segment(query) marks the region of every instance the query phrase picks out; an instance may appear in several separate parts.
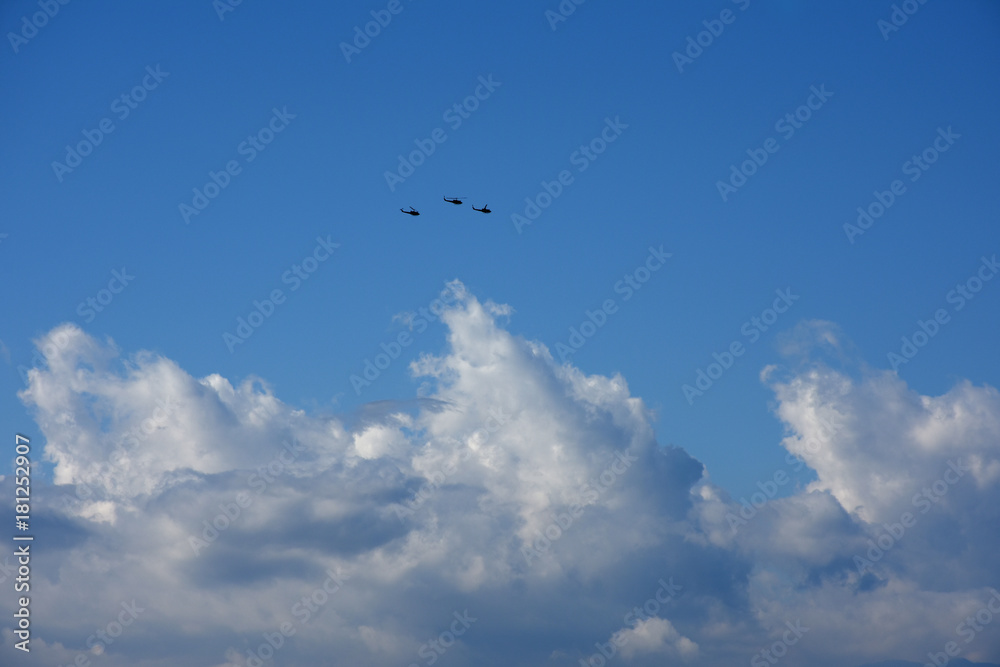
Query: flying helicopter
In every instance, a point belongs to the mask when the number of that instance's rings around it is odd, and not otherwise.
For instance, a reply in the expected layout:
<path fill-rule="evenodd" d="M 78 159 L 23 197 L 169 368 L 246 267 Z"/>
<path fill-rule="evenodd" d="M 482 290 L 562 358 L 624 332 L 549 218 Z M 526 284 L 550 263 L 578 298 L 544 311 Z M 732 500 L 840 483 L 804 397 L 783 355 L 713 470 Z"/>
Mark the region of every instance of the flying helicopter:
<path fill-rule="evenodd" d="M 411 209 L 408 211 L 406 211 L 401 208 L 400 211 L 407 214 L 414 216 L 418 216 L 421 214 L 412 207 L 408 207 Z"/>
<path fill-rule="evenodd" d="M 488 204 L 481 208 L 477 208 L 474 206 L 472 206 L 473 210 L 485 213 L 491 213 L 491 211 L 488 207 Z"/>
<path fill-rule="evenodd" d="M 450 198 L 444 197 L 443 200 L 453 204 L 460 205 L 464 202 L 460 201 L 464 198 L 462 197 L 458 197 Z"/>

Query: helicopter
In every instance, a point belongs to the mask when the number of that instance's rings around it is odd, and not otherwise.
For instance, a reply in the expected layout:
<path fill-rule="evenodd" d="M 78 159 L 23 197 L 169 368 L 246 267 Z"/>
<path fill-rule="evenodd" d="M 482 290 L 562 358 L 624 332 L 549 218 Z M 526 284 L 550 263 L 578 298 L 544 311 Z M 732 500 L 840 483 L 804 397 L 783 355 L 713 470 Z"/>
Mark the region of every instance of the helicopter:
<path fill-rule="evenodd" d="M 460 205 L 464 202 L 460 201 L 464 198 L 462 197 L 457 197 L 451 198 L 443 197 L 444 201 L 446 201 L 453 204 Z"/>
<path fill-rule="evenodd" d="M 477 208 L 474 206 L 472 206 L 473 210 L 485 213 L 491 213 L 491 211 L 488 207 L 488 204 L 481 208 Z"/>
<path fill-rule="evenodd" d="M 408 207 L 411 209 L 408 211 L 406 211 L 401 208 L 400 211 L 407 214 L 414 216 L 418 216 L 421 214 L 412 207 Z"/>

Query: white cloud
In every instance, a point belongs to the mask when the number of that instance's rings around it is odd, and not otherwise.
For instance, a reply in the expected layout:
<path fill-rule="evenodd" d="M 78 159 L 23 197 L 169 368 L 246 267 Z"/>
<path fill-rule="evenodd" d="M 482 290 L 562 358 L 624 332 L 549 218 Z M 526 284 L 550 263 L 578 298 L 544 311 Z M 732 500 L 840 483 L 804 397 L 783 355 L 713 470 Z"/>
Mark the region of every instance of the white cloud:
<path fill-rule="evenodd" d="M 687 637 L 682 637 L 667 619 L 655 617 L 638 621 L 634 627 L 624 628 L 613 635 L 611 641 L 620 647 L 621 655 L 627 659 L 638 655 L 657 654 L 670 659 L 680 658 L 686 661 L 698 656 L 699 646 Z"/>
<path fill-rule="evenodd" d="M 441 356 L 423 355 L 410 368 L 422 386 L 418 401 L 371 404 L 354 420 L 312 416 L 282 402 L 260 378 L 235 384 L 217 375 L 194 379 L 173 362 L 151 353 L 129 355 L 66 324 L 39 340 L 48 367 L 34 370 L 22 397 L 37 417 L 56 485 L 39 494 L 35 527 L 51 541 L 36 560 L 31 602 L 40 622 L 31 658 L 39 664 L 67 664 L 131 600 L 146 610 L 107 648 L 102 665 L 245 664 L 253 652 L 280 642 L 278 663 L 303 666 L 335 658 L 351 664 L 425 664 L 439 637 L 453 664 L 578 664 L 603 637 L 625 639 L 621 658 L 640 665 L 672 654 L 699 666 L 743 661 L 781 636 L 785 623 L 800 619 L 812 629 L 786 658 L 788 664 L 838 665 L 888 657 L 912 657 L 952 636 L 960 612 L 978 603 L 994 568 L 998 504 L 1000 400 L 995 390 L 961 383 L 942 397 L 919 396 L 892 374 L 864 372 L 859 379 L 817 363 L 769 373 L 779 416 L 790 432 L 781 444 L 804 459 L 818 474 L 810 488 L 770 503 L 735 534 L 725 518 L 739 506 L 705 476 L 703 466 L 681 449 L 658 445 L 651 413 L 620 376 L 601 377 L 555 362 L 544 345 L 514 337 L 496 322 L 513 310 L 477 300 L 457 282 L 458 302 L 443 313 L 449 345 Z M 970 468 L 865 575 L 857 573 L 853 557 L 912 505 L 911 496 L 942 477 L 954 458 Z M 622 619 L 668 575 L 684 587 L 666 619 L 654 616 L 633 624 Z M 462 612 L 479 619 L 461 634 L 447 635 Z M 10 479 L 0 481 L 0 493 L 11 495 Z M 821 327 L 827 343 L 840 341 Z M 893 634 L 881 633 L 891 616 Z"/>
<path fill-rule="evenodd" d="M 907 526 L 900 543 L 907 542 L 908 549 L 893 549 L 887 559 L 928 586 L 973 585 L 995 567 L 989 552 L 995 541 L 983 527 L 996 524 L 1000 514 L 1000 395 L 992 386 L 976 387 L 963 380 L 942 396 L 921 396 L 890 371 L 867 371 L 860 381 L 819 365 L 786 381 L 773 383 L 779 401 L 777 413 L 792 433 L 782 443 L 788 451 L 802 458 L 818 475 L 807 489 L 830 494 L 871 538 L 879 535 L 911 514 L 913 526 Z"/>

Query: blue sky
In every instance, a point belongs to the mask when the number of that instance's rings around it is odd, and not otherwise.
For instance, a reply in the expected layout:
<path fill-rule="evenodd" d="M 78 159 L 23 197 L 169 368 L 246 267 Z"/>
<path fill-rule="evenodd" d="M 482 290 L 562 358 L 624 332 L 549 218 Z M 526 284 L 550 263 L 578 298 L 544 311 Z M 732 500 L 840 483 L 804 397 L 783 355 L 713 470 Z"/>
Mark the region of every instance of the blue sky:
<path fill-rule="evenodd" d="M 5 288 L 0 409 L 3 423 L 36 441 L 38 484 L 95 484 L 67 441 L 53 442 L 80 387 L 23 394 L 26 368 L 59 375 L 52 362 L 38 364 L 33 342 L 72 322 L 72 354 L 114 341 L 123 360 L 146 350 L 196 379 L 219 375 L 234 386 L 259 377 L 287 410 L 353 428 L 360 416 L 448 393 L 409 366 L 423 356 L 458 359 L 481 304 L 511 340 L 547 346 L 557 367 L 607 379 L 618 374 L 649 410 L 656 443 L 674 445 L 705 466 L 712 487 L 738 501 L 787 465 L 783 438 L 807 427 L 780 410 L 810 401 L 783 397 L 776 383 L 807 381 L 816 365 L 858 387 L 893 373 L 912 395 L 937 398 L 967 383 L 988 397 L 1000 380 L 995 334 L 1000 326 L 1000 282 L 985 282 L 971 300 L 950 292 L 993 271 L 989 260 L 998 253 L 996 176 L 1000 8 L 992 2 L 925 2 L 895 31 L 882 28 L 898 6 L 886 1 L 815 4 L 722 1 L 630 7 L 586 1 L 557 24 L 546 16 L 558 2 L 473 6 L 456 2 L 369 3 L 240 4 L 225 12 L 208 0 L 183 6 L 68 3 L 27 39 L 11 38 L 40 5 L 23 1 L 3 3 L 0 17 L 8 43 L 0 53 L 6 96 L 0 175 L 4 188 L 0 270 Z M 843 480 L 813 461 L 777 494 L 795 498 L 814 480 L 850 514 Z M 456 279 L 464 287 L 451 322 L 408 329 L 406 314 L 425 309 Z M 913 359 L 893 370 L 887 357 L 941 308 L 946 319 Z M 688 400 L 683 389 L 736 341 L 746 349 L 704 394 Z M 278 288 L 283 299 L 251 336 L 230 350 L 223 338 Z M 413 340 L 371 384 L 356 391 L 351 379 L 405 331 Z M 615 302 L 605 324 L 570 356 L 557 348 L 610 298 Z M 894 183 L 899 195 L 862 235 L 844 230 Z M 52 166 L 103 124 L 113 128 L 72 171 Z M 123 406 L 108 398 L 102 423 L 89 437 L 98 441 L 126 428 Z M 753 340 L 743 325 L 767 314 L 781 291 L 798 298 Z M 632 294 L 619 282 L 646 265 L 652 248 L 671 256 Z M 529 226 L 523 224 L 526 206 L 568 170 L 562 190 Z M 401 182 L 386 183 L 402 157 L 432 143 L 435 150 Z M 738 189 L 721 197 L 718 184 L 750 158 L 767 156 Z M 348 59 L 342 46 L 374 17 L 392 19 Z M 183 215 L 214 174 L 227 185 L 196 215 Z M 713 28 L 717 34 L 680 69 L 675 54 Z M 292 278 L 308 257 L 321 258 L 306 281 Z M 135 358 L 115 371 L 119 379 L 150 360 Z M 462 207 L 442 202 L 442 195 L 465 197 Z M 472 105 L 459 124 L 452 107 Z M 110 298 L 99 313 L 86 300 Z M 934 164 L 912 165 L 927 150 Z M 264 147 L 246 147 L 263 130 Z"/>

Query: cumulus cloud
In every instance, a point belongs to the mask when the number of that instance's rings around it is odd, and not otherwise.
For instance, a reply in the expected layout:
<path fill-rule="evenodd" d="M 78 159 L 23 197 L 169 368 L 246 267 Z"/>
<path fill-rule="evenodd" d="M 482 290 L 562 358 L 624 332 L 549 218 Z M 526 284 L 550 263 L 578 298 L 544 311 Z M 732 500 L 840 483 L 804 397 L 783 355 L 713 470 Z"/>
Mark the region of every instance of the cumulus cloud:
<path fill-rule="evenodd" d="M 909 388 L 894 372 L 866 369 L 859 380 L 822 366 L 816 366 L 789 379 L 772 383 L 778 402 L 777 414 L 791 431 L 781 445 L 816 471 L 817 479 L 808 486 L 808 491 L 829 494 L 869 536 L 879 536 L 903 521 L 901 539 L 916 548 L 893 550 L 886 564 L 930 587 L 974 586 L 996 572 L 995 560 L 989 554 L 996 540 L 987 527 L 997 526 L 1000 519 L 1000 392 L 989 386 L 977 387 L 963 380 L 942 396 L 923 396 Z"/>
<path fill-rule="evenodd" d="M 656 654 L 669 658 L 680 657 L 686 661 L 698 655 L 698 645 L 687 638 L 680 635 L 669 620 L 657 617 L 641 620 L 634 627 L 622 629 L 614 634 L 611 641 L 621 647 L 621 655 L 627 659 L 637 655 Z"/>
<path fill-rule="evenodd" d="M 982 608 L 996 579 L 996 554 L 1000 523 L 1000 483 L 995 476 L 1000 458 L 1000 396 L 994 388 L 961 381 L 942 396 L 923 396 L 909 388 L 894 372 L 870 368 L 847 351 L 851 346 L 831 323 L 804 322 L 785 343 L 792 353 L 789 366 L 768 368 L 762 375 L 777 397 L 775 412 L 788 430 L 781 444 L 788 452 L 788 466 L 775 474 L 808 465 L 817 477 L 798 493 L 750 507 L 735 503 L 719 490 L 703 490 L 702 527 L 714 542 L 747 555 L 756 564 L 748 580 L 756 617 L 762 626 L 776 629 L 769 642 L 780 641 L 783 623 L 805 619 L 814 630 L 796 651 L 838 652 L 861 662 L 874 656 L 919 659 L 962 636 L 963 610 Z M 984 634 L 963 650 L 966 657 L 996 658 L 1000 642 Z"/>
<path fill-rule="evenodd" d="M 952 637 L 960 615 L 986 599 L 983 586 L 995 574 L 996 532 L 982 529 L 997 519 L 999 403 L 995 389 L 960 384 L 943 397 L 919 397 L 891 373 L 854 376 L 818 363 L 775 370 L 768 376 L 788 435 L 780 444 L 817 473 L 809 489 L 767 504 L 733 530 L 740 508 L 683 449 L 658 443 L 652 414 L 622 376 L 598 376 L 555 360 L 544 345 L 514 336 L 497 321 L 513 313 L 509 307 L 479 301 L 457 282 L 449 286 L 457 298 L 441 315 L 448 332 L 445 352 L 422 355 L 410 365 L 421 395 L 409 402 L 381 402 L 341 417 L 313 416 L 280 400 L 263 379 L 194 378 L 169 359 L 147 352 L 127 354 L 71 325 L 58 326 L 37 342 L 46 364 L 31 371 L 22 398 L 36 416 L 54 483 L 39 494 L 34 526 L 49 541 L 33 563 L 32 604 L 39 621 L 28 664 L 62 664 L 99 651 L 105 665 L 249 664 L 431 664 L 447 655 L 448 664 L 576 665 L 609 638 L 621 640 L 620 661 L 660 665 L 665 656 L 704 666 L 746 660 L 782 638 L 787 622 L 800 620 L 811 629 L 785 660 L 790 664 L 840 665 L 844 659 L 911 656 L 914 648 Z M 862 573 L 854 560 L 908 509 L 918 520 Z M 668 576 L 684 587 L 668 611 L 625 620 Z M 911 496 L 943 479 L 956 459 L 964 472 L 922 513 Z M 142 610 L 126 627 L 117 620 L 124 604 Z M 990 651 L 984 636 L 964 655 Z M 2 650 L 9 652 L 16 638 L 6 633 Z M 12 496 L 10 478 L 0 490 Z"/>

